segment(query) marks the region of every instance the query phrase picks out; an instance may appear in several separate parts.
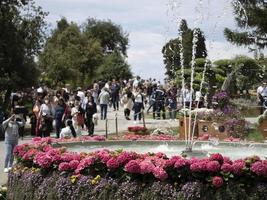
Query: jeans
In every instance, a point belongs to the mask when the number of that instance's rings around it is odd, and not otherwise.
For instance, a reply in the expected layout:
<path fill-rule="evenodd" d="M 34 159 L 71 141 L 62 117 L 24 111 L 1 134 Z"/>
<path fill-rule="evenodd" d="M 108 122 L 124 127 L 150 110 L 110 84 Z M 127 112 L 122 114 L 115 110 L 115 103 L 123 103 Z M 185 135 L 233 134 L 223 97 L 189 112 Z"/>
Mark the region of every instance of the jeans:
<path fill-rule="evenodd" d="M 4 168 L 12 167 L 14 159 L 13 151 L 15 146 L 18 144 L 16 143 L 7 143 L 5 144 L 6 148 L 6 155 L 5 159 Z"/>
<path fill-rule="evenodd" d="M 171 119 L 175 120 L 177 115 L 177 113 L 176 109 L 170 109 L 169 111 L 169 115 L 170 119 Z"/>
<path fill-rule="evenodd" d="M 60 132 L 62 128 L 62 124 L 63 126 L 61 119 L 55 119 L 56 132 L 57 138 L 59 138 Z"/>
<path fill-rule="evenodd" d="M 160 119 L 161 117 L 161 110 L 162 112 L 162 118 L 165 119 L 166 119 L 165 110 L 165 106 L 163 101 L 156 101 L 156 107 L 157 119 Z"/>
<path fill-rule="evenodd" d="M 119 108 L 119 95 L 117 94 L 112 94 L 112 102 L 114 110 L 118 110 Z"/>
<path fill-rule="evenodd" d="M 136 120 L 137 119 L 137 115 L 139 120 L 141 120 L 141 110 L 143 107 L 143 103 L 135 103 L 134 106 L 134 120 Z"/>
<path fill-rule="evenodd" d="M 103 120 L 105 120 L 107 116 L 107 109 L 108 105 L 106 104 L 100 104 L 101 112 L 101 120 L 105 119 Z"/>
<path fill-rule="evenodd" d="M 88 130 L 88 135 L 91 136 L 94 134 L 94 127 L 93 118 L 91 117 L 87 117 L 86 121 L 86 125 Z"/>

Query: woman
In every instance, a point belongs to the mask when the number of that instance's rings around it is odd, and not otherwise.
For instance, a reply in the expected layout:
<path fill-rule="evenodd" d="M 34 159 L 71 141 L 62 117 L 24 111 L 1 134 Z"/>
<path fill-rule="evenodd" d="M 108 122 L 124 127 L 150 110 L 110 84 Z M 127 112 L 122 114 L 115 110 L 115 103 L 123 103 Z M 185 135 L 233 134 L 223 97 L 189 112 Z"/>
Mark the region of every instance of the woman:
<path fill-rule="evenodd" d="M 130 117 L 130 113 L 133 108 L 134 102 L 133 104 L 132 95 L 133 95 L 129 88 L 127 88 L 127 89 L 121 100 L 122 105 L 123 103 L 124 111 L 124 115 L 126 119 L 126 120 L 130 120 L 129 115 Z"/>
<path fill-rule="evenodd" d="M 86 120 L 86 124 L 88 131 L 88 135 L 91 136 L 94 134 L 94 129 L 93 116 L 97 111 L 96 102 L 95 104 L 94 100 L 92 96 L 88 98 L 88 101 L 86 105 L 85 114 Z"/>
<path fill-rule="evenodd" d="M 41 136 L 42 137 L 49 137 L 52 130 L 52 123 L 53 119 L 52 114 L 52 107 L 51 105 L 48 97 L 47 96 L 44 100 L 44 103 L 41 105 L 38 119 L 40 122 L 39 128 Z"/>
<path fill-rule="evenodd" d="M 5 135 L 5 139 L 6 153 L 4 167 L 4 172 L 6 173 L 9 171 L 13 164 L 14 159 L 13 152 L 13 151 L 15 147 L 18 143 L 19 135 L 19 128 L 24 126 L 24 124 L 21 120 L 20 118 L 16 118 L 16 116 L 14 113 L 13 115 L 2 123 L 2 125 L 4 129 Z"/>
<path fill-rule="evenodd" d="M 74 103 L 74 107 L 72 107 L 71 111 L 72 121 L 74 128 L 77 134 L 77 136 L 80 136 L 81 134 L 82 127 L 84 124 L 83 110 L 80 104 L 80 100 L 78 99 L 76 99 Z"/>
<path fill-rule="evenodd" d="M 31 122 L 32 128 L 32 132 L 35 132 L 35 134 L 32 134 L 38 136 L 39 134 L 39 127 L 38 129 L 40 122 L 39 120 L 38 122 L 38 118 L 40 110 L 41 105 L 41 101 L 37 99 L 35 102 L 35 103 L 33 107 L 33 111 L 32 109 L 33 114 L 31 120 L 32 124 Z"/>
<path fill-rule="evenodd" d="M 72 121 L 73 120 L 67 119 L 66 122 L 66 127 L 61 130 L 60 134 L 60 138 L 63 138 L 67 137 L 67 138 L 71 137 L 71 134 L 75 139 L 76 135 L 76 132 L 73 126 Z"/>
<path fill-rule="evenodd" d="M 139 88 L 137 88 L 136 92 L 134 94 L 134 107 L 133 105 L 134 113 L 134 121 L 135 125 L 137 123 L 136 121 L 138 116 L 139 122 L 140 124 L 141 120 L 141 116 L 142 116 L 141 110 L 144 109 L 144 100 L 141 89 Z"/>

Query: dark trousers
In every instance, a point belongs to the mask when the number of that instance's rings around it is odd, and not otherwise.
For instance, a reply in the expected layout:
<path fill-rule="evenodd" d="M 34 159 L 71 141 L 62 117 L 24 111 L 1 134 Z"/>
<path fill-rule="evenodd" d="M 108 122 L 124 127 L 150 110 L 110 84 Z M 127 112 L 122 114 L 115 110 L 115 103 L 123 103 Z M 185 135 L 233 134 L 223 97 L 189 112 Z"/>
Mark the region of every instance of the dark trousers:
<path fill-rule="evenodd" d="M 88 135 L 92 136 L 94 133 L 94 127 L 93 118 L 91 117 L 87 117 L 86 121 L 86 125 L 88 130 Z"/>
<path fill-rule="evenodd" d="M 101 120 L 105 120 L 107 116 L 107 109 L 108 105 L 106 104 L 100 104 L 101 112 Z"/>
<path fill-rule="evenodd" d="M 112 94 L 112 103 L 114 110 L 118 110 L 119 108 L 119 95 L 117 94 Z"/>
<path fill-rule="evenodd" d="M 165 108 L 164 102 L 162 101 L 156 101 L 156 108 L 157 118 L 160 119 L 161 117 L 161 110 L 162 112 L 162 118 L 165 119 L 166 119 Z"/>
<path fill-rule="evenodd" d="M 127 119 L 130 115 L 130 109 L 126 108 L 124 110 L 124 115 Z"/>
<path fill-rule="evenodd" d="M 61 129 L 62 129 L 62 124 L 63 126 L 62 121 L 61 119 L 56 119 L 55 122 L 56 128 L 56 132 L 57 138 L 59 138 Z"/>
<path fill-rule="evenodd" d="M 143 109 L 143 103 L 135 103 L 134 106 L 134 120 L 136 120 L 138 116 L 139 121 L 140 119 L 141 121 L 141 115 L 142 117 L 141 112 L 142 107 Z"/>
<path fill-rule="evenodd" d="M 24 131 L 25 127 L 23 126 L 21 127 L 19 127 L 18 133 L 19 131 L 19 135 L 23 140 L 24 135 Z"/>

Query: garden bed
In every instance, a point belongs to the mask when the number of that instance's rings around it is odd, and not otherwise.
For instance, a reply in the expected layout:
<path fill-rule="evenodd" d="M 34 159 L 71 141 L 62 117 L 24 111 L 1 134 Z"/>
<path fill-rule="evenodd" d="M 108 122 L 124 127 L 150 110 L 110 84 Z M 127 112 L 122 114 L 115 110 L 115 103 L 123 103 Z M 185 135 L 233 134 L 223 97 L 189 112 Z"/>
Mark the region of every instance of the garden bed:
<path fill-rule="evenodd" d="M 153 153 L 139 154 L 134 152 L 114 151 L 104 150 L 88 153 L 82 153 L 68 152 L 65 147 L 57 148 L 51 146 L 51 140 L 45 140 L 41 139 L 32 144 L 24 144 L 16 147 L 14 153 L 17 160 L 17 165 L 9 172 L 8 189 L 8 199 L 20 200 L 35 199 L 61 200 L 70 199 L 142 199 L 146 200 L 153 199 L 243 199 L 264 199 L 267 188 L 267 160 L 262 160 L 257 156 L 233 161 L 219 154 L 213 154 L 208 158 L 199 159 L 195 158 L 188 159 L 178 156 L 168 157 L 162 153 L 151 154 Z"/>

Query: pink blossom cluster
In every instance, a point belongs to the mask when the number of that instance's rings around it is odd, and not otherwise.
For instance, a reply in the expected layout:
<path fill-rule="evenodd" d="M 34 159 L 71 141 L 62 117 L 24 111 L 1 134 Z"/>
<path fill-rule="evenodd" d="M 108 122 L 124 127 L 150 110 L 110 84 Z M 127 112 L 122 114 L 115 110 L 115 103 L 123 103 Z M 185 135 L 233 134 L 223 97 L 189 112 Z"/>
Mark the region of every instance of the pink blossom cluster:
<path fill-rule="evenodd" d="M 142 126 L 129 126 L 128 129 L 128 131 L 133 132 L 143 132 L 147 131 L 147 128 Z"/>
<path fill-rule="evenodd" d="M 261 161 L 257 161 L 251 165 L 251 171 L 258 175 L 259 176 L 267 177 L 267 161 L 265 160 Z"/>
<path fill-rule="evenodd" d="M 128 133 L 129 134 L 125 134 L 123 137 L 124 140 L 159 140 L 163 141 L 174 140 L 178 140 L 178 137 L 170 135 L 163 134 L 153 135 L 139 135 Z"/>
<path fill-rule="evenodd" d="M 36 137 L 32 139 L 33 143 L 41 144 L 44 143 L 48 144 L 55 143 L 60 143 L 65 142 L 63 143 L 70 142 L 79 142 L 84 141 L 82 142 L 93 141 L 105 141 L 105 137 L 104 136 L 100 136 L 96 135 L 98 136 L 84 136 L 73 138 L 53 138 L 47 137 L 43 138 L 39 137 Z"/>

